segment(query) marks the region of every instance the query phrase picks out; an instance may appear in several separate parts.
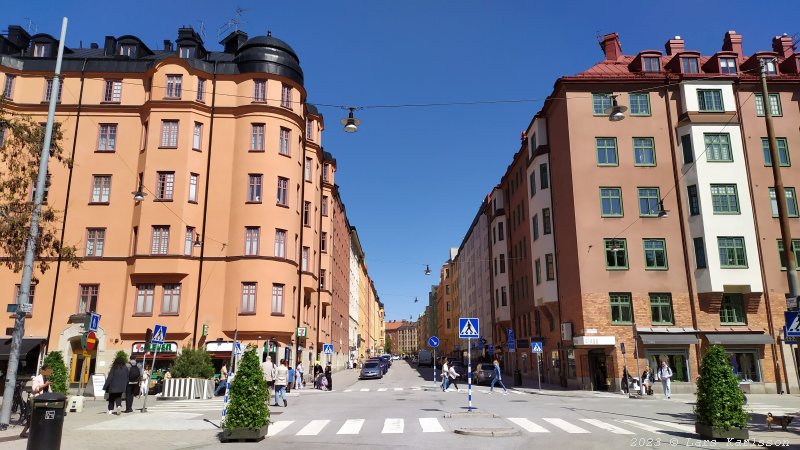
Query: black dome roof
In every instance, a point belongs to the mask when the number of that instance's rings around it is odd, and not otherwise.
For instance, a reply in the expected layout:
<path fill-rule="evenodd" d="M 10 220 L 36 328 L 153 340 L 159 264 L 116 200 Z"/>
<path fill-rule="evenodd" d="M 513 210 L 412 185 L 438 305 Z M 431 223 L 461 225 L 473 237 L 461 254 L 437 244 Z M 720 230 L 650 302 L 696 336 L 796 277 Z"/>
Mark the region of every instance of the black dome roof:
<path fill-rule="evenodd" d="M 303 86 L 303 72 L 300 66 L 298 57 L 293 49 L 285 41 L 269 36 L 256 36 L 246 41 L 236 52 L 234 62 L 238 65 L 240 73 L 253 72 L 266 72 L 289 78 Z"/>

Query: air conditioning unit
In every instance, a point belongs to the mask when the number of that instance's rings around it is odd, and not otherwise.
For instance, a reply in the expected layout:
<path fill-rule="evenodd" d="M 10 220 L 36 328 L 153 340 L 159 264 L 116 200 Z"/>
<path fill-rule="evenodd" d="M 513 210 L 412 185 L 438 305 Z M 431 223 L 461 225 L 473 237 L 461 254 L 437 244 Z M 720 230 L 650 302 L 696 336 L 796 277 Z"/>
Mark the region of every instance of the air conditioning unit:
<path fill-rule="evenodd" d="M 561 323 L 561 340 L 572 340 L 573 338 L 573 333 L 572 324 L 571 322 Z"/>

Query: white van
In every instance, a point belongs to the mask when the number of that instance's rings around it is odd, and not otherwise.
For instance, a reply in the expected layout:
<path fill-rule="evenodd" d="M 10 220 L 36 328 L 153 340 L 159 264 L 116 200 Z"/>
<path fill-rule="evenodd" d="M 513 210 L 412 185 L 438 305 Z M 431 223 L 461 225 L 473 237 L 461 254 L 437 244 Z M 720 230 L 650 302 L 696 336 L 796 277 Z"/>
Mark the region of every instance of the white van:
<path fill-rule="evenodd" d="M 428 350 L 419 350 L 418 355 L 418 366 L 424 366 L 433 367 L 434 363 L 433 359 L 432 352 Z"/>

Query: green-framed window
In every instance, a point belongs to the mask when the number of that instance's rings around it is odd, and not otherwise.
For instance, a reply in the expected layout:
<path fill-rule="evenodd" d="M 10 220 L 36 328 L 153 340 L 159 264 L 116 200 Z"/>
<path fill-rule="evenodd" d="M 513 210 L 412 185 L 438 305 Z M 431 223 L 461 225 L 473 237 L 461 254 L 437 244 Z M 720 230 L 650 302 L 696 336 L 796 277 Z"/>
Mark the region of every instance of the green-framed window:
<path fill-rule="evenodd" d="M 723 268 L 747 268 L 747 261 L 745 245 L 743 237 L 718 237 L 718 245 L 720 260 L 720 266 Z"/>
<path fill-rule="evenodd" d="M 779 94 L 775 93 L 776 94 L 769 94 L 771 113 L 774 116 L 782 116 L 782 110 L 781 105 L 780 98 Z M 763 96 L 764 95 L 756 93 L 755 96 L 755 107 L 757 116 L 764 116 L 765 114 Z"/>
<path fill-rule="evenodd" d="M 634 160 L 634 164 L 637 166 L 656 166 L 656 157 L 654 145 L 654 139 L 650 137 L 639 137 L 637 138 L 633 138 Z"/>
<path fill-rule="evenodd" d="M 737 186 L 734 184 L 712 184 L 710 188 L 712 197 L 712 202 L 714 214 L 740 214 L 740 208 L 738 198 Z"/>
<path fill-rule="evenodd" d="M 697 89 L 699 111 L 704 112 L 724 112 L 724 108 L 722 95 L 722 91 L 719 89 Z"/>
<path fill-rule="evenodd" d="M 536 180 L 535 176 L 536 174 L 534 170 L 530 175 L 529 178 L 529 183 L 530 197 L 534 197 L 534 196 L 536 192 Z"/>
<path fill-rule="evenodd" d="M 600 187 L 601 207 L 601 217 L 623 217 L 623 210 L 621 188 L 617 187 Z"/>
<path fill-rule="evenodd" d="M 665 239 L 651 239 L 643 239 L 643 245 L 645 261 L 645 268 L 648 270 L 664 270 L 668 269 L 667 252 Z"/>
<path fill-rule="evenodd" d="M 543 208 L 542 215 L 543 235 L 547 235 L 552 233 L 551 212 L 549 208 Z"/>
<path fill-rule="evenodd" d="M 704 133 L 704 140 L 706 148 L 707 161 L 716 162 L 732 162 L 733 160 L 729 133 Z"/>
<path fill-rule="evenodd" d="M 612 324 L 632 324 L 633 320 L 633 314 L 631 294 L 629 293 L 610 293 L 610 303 Z"/>
<path fill-rule="evenodd" d="M 535 273 L 536 285 L 540 285 L 542 280 L 541 271 L 541 261 L 538 257 L 535 261 Z"/>
<path fill-rule="evenodd" d="M 723 294 L 723 296 L 720 311 L 720 320 L 721 324 L 746 324 L 746 316 L 744 304 L 744 298 L 742 294 Z"/>
<path fill-rule="evenodd" d="M 798 209 L 795 188 L 791 187 L 784 187 L 784 190 L 786 201 L 787 212 L 789 217 L 798 217 Z M 778 218 L 778 204 L 777 204 L 775 188 L 771 187 L 769 189 L 770 201 L 772 216 Z"/>
<path fill-rule="evenodd" d="M 786 257 L 784 253 L 784 248 L 782 240 L 778 239 L 777 242 L 777 246 L 782 270 L 786 270 L 787 264 Z M 796 261 L 800 263 L 800 239 L 792 239 L 792 249 L 795 256 Z"/>
<path fill-rule="evenodd" d="M 538 215 L 535 214 L 532 218 L 532 222 L 533 240 L 538 240 L 539 236 L 539 234 Z"/>
<path fill-rule="evenodd" d="M 633 116 L 651 116 L 649 97 L 649 93 L 629 93 L 630 114 Z"/>
<path fill-rule="evenodd" d="M 699 215 L 700 213 L 699 199 L 697 187 L 696 185 L 688 185 L 687 188 L 688 201 L 690 214 L 692 216 Z"/>
<path fill-rule="evenodd" d="M 626 239 L 604 239 L 604 244 L 607 270 L 628 270 L 628 261 Z"/>
<path fill-rule="evenodd" d="M 639 209 L 641 217 L 657 217 L 660 209 L 659 206 L 660 196 L 659 187 L 639 187 L 638 191 Z"/>
<path fill-rule="evenodd" d="M 703 269 L 707 268 L 707 264 L 705 248 L 704 241 L 702 237 L 693 238 L 693 244 L 695 253 L 696 267 L 698 269 Z"/>
<path fill-rule="evenodd" d="M 617 145 L 616 138 L 600 137 L 596 137 L 596 146 L 597 164 L 601 166 L 618 166 L 619 164 Z"/>
<path fill-rule="evenodd" d="M 776 138 L 777 149 L 779 154 L 780 166 L 785 167 L 791 166 L 791 162 L 788 147 L 788 143 L 786 138 L 782 137 L 780 138 Z M 769 140 L 766 138 L 761 138 L 762 149 L 764 156 L 765 166 L 772 166 L 772 161 L 769 146 Z"/>
<path fill-rule="evenodd" d="M 671 294 L 667 293 L 649 293 L 651 312 L 651 318 L 652 324 L 667 325 L 673 325 L 674 323 L 673 311 Z"/>
<path fill-rule="evenodd" d="M 605 110 L 611 107 L 612 103 L 611 95 L 607 93 L 592 93 L 593 111 L 593 115 L 606 115 Z"/>

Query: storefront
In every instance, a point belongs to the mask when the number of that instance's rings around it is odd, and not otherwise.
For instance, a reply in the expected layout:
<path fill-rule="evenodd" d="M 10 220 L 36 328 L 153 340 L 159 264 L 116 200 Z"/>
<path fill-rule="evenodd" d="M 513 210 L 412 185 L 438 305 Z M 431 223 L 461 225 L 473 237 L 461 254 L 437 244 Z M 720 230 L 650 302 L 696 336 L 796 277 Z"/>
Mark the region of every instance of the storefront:
<path fill-rule="evenodd" d="M 160 344 L 150 344 L 146 347 L 145 342 L 136 342 L 132 345 L 131 352 L 131 357 L 144 364 L 145 368 L 150 369 L 152 374 L 162 371 L 166 371 L 173 363 L 178 353 L 178 346 L 177 342 L 167 342 Z"/>
<path fill-rule="evenodd" d="M 579 387 L 584 390 L 607 391 L 617 391 L 615 351 L 616 341 L 616 336 L 586 335 L 573 337 L 573 344 L 575 348 L 575 356 L 578 360 L 577 375 Z"/>
<path fill-rule="evenodd" d="M 739 378 L 740 386 L 745 392 L 754 393 L 760 393 L 775 392 L 775 380 L 765 380 L 764 369 L 765 346 L 774 342 L 771 335 L 759 333 L 722 333 L 720 334 L 706 334 L 705 337 L 709 345 L 723 345 L 735 375 Z"/>
<path fill-rule="evenodd" d="M 699 341 L 696 330 L 677 328 L 650 328 L 637 330 L 642 347 L 640 351 L 645 350 L 639 355 L 645 357 L 652 373 L 656 374 L 665 361 L 672 371 L 673 375 L 671 379 L 671 391 L 675 393 L 692 393 L 696 390 L 694 380 L 698 374 L 693 374 L 691 360 L 691 345 L 698 345 Z M 642 373 L 646 366 L 642 366 L 638 368 Z M 658 392 L 659 388 L 657 384 L 654 390 Z M 640 378 L 641 373 L 633 375 Z"/>
<path fill-rule="evenodd" d="M 39 360 L 45 338 L 43 337 L 29 337 L 23 338 L 20 344 L 18 374 L 18 378 L 22 379 L 31 377 L 36 374 Z M 7 371 L 8 361 L 10 353 L 12 338 L 0 339 L 0 370 L 4 375 Z M 0 383 L 0 385 L 4 385 L 4 376 Z"/>

